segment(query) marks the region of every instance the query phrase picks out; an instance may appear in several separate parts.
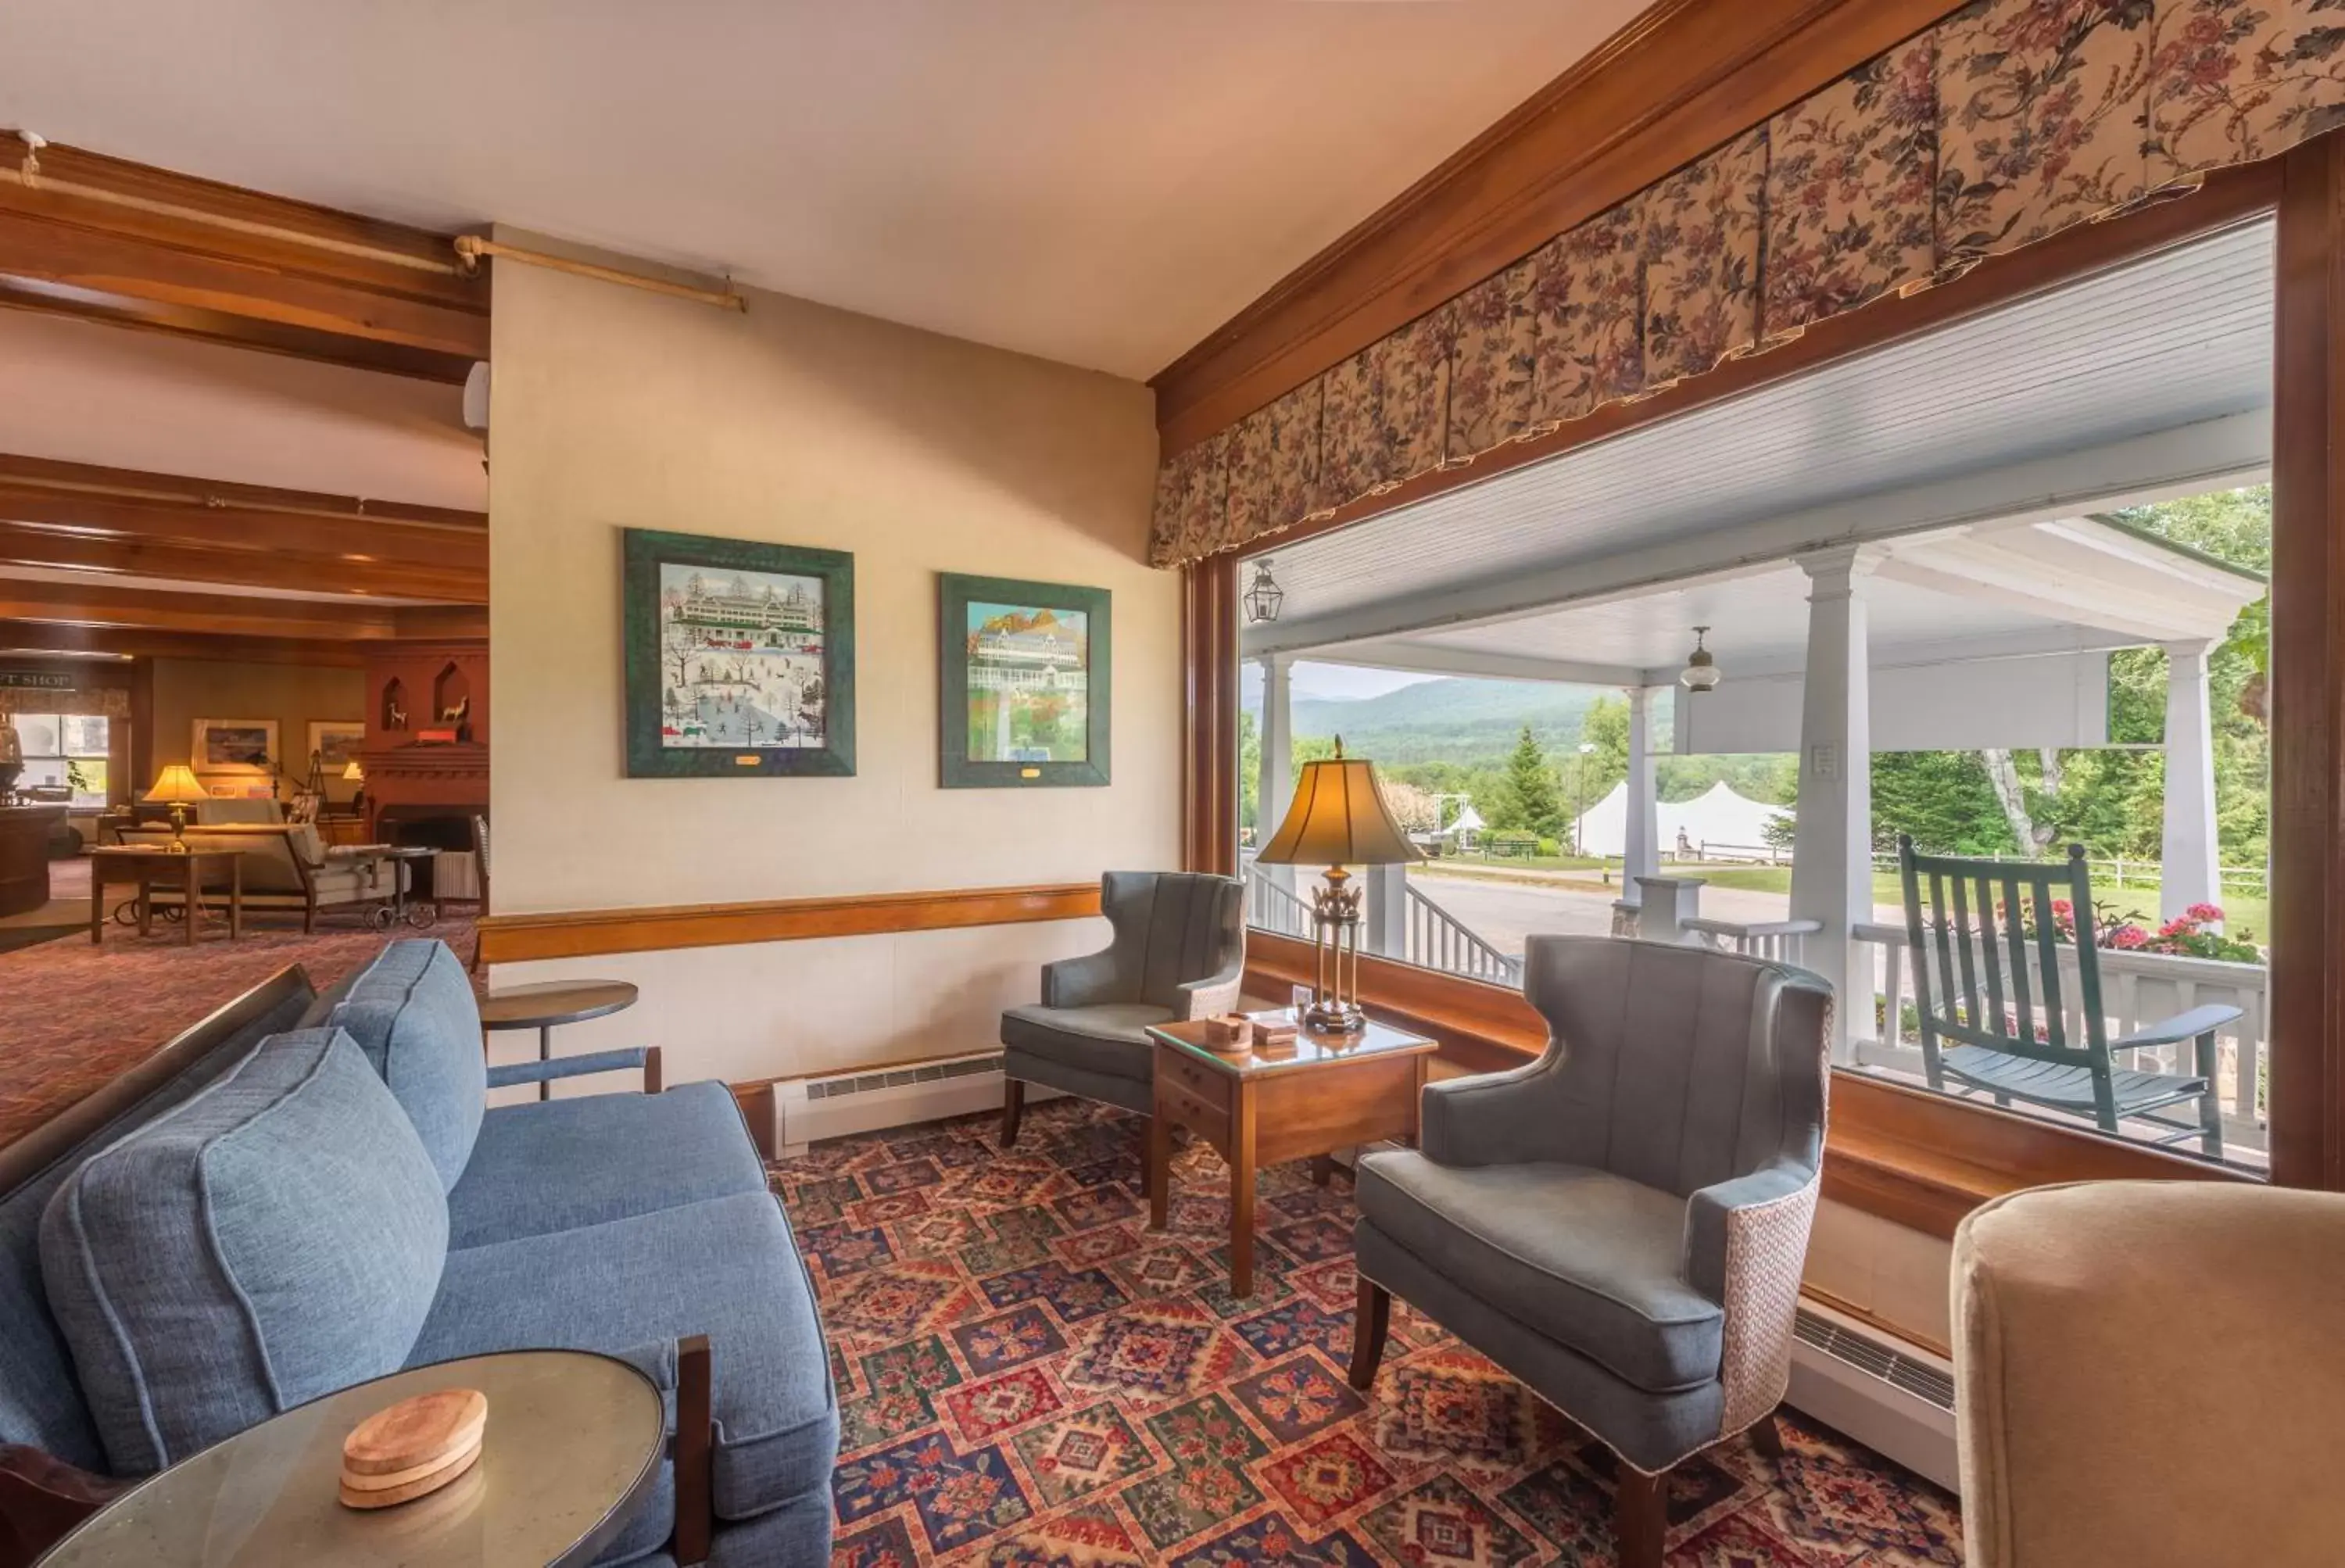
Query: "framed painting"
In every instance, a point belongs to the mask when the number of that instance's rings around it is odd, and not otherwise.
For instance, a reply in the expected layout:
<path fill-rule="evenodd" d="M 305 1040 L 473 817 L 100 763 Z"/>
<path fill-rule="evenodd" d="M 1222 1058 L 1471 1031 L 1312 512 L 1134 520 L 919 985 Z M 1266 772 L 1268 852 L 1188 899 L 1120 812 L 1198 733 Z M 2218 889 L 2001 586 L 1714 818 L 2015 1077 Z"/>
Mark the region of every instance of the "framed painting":
<path fill-rule="evenodd" d="M 655 531 L 626 530 L 623 533 L 626 772 L 629 777 L 851 776 L 855 771 L 855 696 L 853 556 L 847 553 Z"/>
<path fill-rule="evenodd" d="M 319 760 L 328 779 L 339 779 L 363 745 L 367 727 L 362 720 L 342 721 L 313 721 L 308 724 L 309 753 Z"/>
<path fill-rule="evenodd" d="M 198 774 L 245 776 L 272 772 L 280 763 L 279 722 L 274 718 L 198 718 L 192 721 L 191 766 Z"/>
<path fill-rule="evenodd" d="M 1104 787 L 1111 778 L 1112 606 L 1108 589 L 945 574 L 939 577 L 940 784 L 945 788 Z"/>

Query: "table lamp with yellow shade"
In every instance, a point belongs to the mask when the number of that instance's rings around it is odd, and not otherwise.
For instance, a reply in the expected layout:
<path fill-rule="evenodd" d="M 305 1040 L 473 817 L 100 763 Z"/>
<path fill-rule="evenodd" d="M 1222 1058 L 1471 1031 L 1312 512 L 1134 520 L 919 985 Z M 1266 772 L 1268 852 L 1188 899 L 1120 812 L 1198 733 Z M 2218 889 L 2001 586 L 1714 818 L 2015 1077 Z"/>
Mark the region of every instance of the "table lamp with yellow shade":
<path fill-rule="evenodd" d="M 1304 762 L 1285 819 L 1256 857 L 1256 863 L 1326 865 L 1324 884 L 1313 890 L 1314 961 L 1313 999 L 1300 1021 L 1313 1031 L 1349 1033 L 1365 1028 L 1365 1017 L 1358 1003 L 1358 961 L 1362 890 L 1355 886 L 1348 867 L 1400 864 L 1423 860 L 1393 817 L 1369 760 L 1345 757 L 1338 737 L 1334 757 Z"/>
<path fill-rule="evenodd" d="M 210 795 L 188 764 L 166 765 L 154 785 L 142 798 L 146 802 L 170 804 L 173 832 L 172 850 L 185 851 L 183 837 L 188 805 L 208 800 Z"/>

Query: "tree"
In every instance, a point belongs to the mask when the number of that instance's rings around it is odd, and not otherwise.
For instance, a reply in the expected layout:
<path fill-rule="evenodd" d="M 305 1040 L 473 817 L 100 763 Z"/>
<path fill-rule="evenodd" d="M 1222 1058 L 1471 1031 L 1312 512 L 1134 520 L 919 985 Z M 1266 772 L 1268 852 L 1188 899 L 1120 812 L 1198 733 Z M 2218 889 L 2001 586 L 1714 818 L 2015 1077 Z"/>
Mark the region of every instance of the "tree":
<path fill-rule="evenodd" d="M 1240 804 L 1239 821 L 1241 830 L 1254 830 L 1252 842 L 1259 844 L 1267 839 L 1270 830 L 1258 823 L 1261 753 L 1260 737 L 1254 712 L 1242 709 L 1239 716 L 1239 784 Z"/>
<path fill-rule="evenodd" d="M 1428 832 L 1439 828 L 1438 814 L 1434 796 L 1426 790 L 1386 774 L 1378 769 L 1378 779 L 1386 804 L 1398 825 L 1406 832 Z"/>
<path fill-rule="evenodd" d="M 1486 817 L 1490 826 L 1500 830 L 1526 830 L 1544 838 L 1559 838 L 1563 830 L 1564 813 L 1555 777 L 1548 767 L 1544 753 L 1529 725 L 1526 723 L 1508 760 L 1502 784 Z"/>

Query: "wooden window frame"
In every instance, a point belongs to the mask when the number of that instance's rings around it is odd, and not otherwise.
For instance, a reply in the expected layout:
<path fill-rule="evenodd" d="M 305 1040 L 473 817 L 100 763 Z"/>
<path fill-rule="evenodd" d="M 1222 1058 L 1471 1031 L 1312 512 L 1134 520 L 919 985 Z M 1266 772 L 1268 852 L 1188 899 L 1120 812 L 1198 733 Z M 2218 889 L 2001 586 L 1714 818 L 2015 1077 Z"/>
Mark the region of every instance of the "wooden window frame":
<path fill-rule="evenodd" d="M 1280 536 L 1281 543 L 1348 525 L 1452 487 L 1773 382 L 2269 214 L 2277 221 L 2274 438 L 2274 634 L 2271 651 L 2273 911 L 2271 1035 L 2292 1045 L 2272 1054 L 2272 1182 L 2345 1191 L 2345 446 L 2336 431 L 2345 413 L 2345 132 L 2328 134 L 2272 160 L 2214 173 L 2198 194 L 2067 231 L 1933 288 L 1823 322 L 1794 342 L 1507 450 L 1468 470 L 1432 473 Z M 1944 1237 L 1980 1202 L 2025 1186 L 2087 1179 L 2253 1180 L 2240 1172 L 1843 1070 L 1834 1074 L 1824 1195 L 1905 1226 Z M 1184 568 L 1185 747 L 1184 852 L 1189 869 L 1234 873 L 1237 858 L 1238 554 L 1231 551 Z M 1520 1064 L 1545 1046 L 1545 1026 L 1518 992 L 1371 956 L 1361 961 L 1363 1000 L 1442 1041 L 1445 1056 L 1477 1071 Z M 1259 931 L 1249 932 L 1247 981 L 1254 993 L 1277 995 L 1305 976 L 1306 943 Z"/>

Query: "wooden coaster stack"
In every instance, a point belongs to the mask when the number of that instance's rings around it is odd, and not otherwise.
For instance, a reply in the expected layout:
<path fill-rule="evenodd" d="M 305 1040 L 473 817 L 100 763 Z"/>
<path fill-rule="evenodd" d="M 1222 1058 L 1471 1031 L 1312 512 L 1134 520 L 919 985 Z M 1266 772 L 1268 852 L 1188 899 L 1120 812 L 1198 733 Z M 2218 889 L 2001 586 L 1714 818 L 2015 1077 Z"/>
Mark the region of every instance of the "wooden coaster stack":
<path fill-rule="evenodd" d="M 1254 1023 L 1245 1014 L 1232 1013 L 1207 1017 L 1203 1022 L 1204 1043 L 1208 1049 L 1225 1054 L 1241 1054 L 1251 1049 Z"/>
<path fill-rule="evenodd" d="M 381 1509 L 422 1497 L 462 1477 L 480 1458 L 487 1411 L 486 1396 L 474 1389 L 442 1390 L 402 1400 L 371 1415 L 352 1430 L 344 1441 L 340 1483 L 340 1502 L 354 1509 Z"/>

